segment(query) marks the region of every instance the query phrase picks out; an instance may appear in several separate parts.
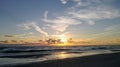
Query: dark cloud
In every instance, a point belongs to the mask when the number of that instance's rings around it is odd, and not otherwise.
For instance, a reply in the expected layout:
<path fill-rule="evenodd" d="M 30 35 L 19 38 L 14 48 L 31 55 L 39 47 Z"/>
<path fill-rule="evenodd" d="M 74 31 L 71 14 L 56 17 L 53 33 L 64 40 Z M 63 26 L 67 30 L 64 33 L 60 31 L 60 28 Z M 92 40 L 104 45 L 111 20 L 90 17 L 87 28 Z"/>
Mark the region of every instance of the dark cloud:
<path fill-rule="evenodd" d="M 3 40 L 5 41 L 0 41 L 0 43 L 8 43 L 8 40 Z"/>
<path fill-rule="evenodd" d="M 16 40 L 12 40 L 10 41 L 16 43 L 18 41 Z"/>
<path fill-rule="evenodd" d="M 4 37 L 14 37 L 14 35 L 4 35 Z"/>

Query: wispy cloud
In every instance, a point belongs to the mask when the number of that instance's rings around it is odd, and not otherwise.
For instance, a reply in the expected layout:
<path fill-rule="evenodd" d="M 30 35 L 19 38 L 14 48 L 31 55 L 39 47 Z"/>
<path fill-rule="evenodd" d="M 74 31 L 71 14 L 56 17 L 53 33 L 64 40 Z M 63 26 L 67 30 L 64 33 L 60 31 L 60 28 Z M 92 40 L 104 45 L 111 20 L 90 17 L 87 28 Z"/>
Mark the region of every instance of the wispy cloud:
<path fill-rule="evenodd" d="M 62 4 L 67 4 L 68 0 L 60 0 Z"/>
<path fill-rule="evenodd" d="M 27 23 L 21 24 L 18 26 L 23 27 L 28 30 L 29 29 L 33 28 L 34 29 L 38 32 L 46 36 L 48 36 L 48 33 L 42 30 L 35 22 L 30 22 L 32 23 Z"/>
<path fill-rule="evenodd" d="M 47 23 L 47 27 L 48 26 L 55 30 L 60 32 L 64 32 L 67 28 L 68 27 L 71 25 L 81 24 L 82 23 L 70 17 L 65 16 L 61 16 L 57 17 L 54 19 L 48 19 L 47 16 L 48 12 L 47 10 L 44 14 L 44 18 L 43 21 Z"/>
<path fill-rule="evenodd" d="M 81 0 L 69 0 L 75 3 L 72 7 L 67 8 L 65 12 L 64 13 L 65 15 L 58 16 L 54 19 L 49 19 L 47 18 L 48 12 L 47 10 L 44 14 L 44 22 L 45 22 L 48 24 L 46 25 L 57 31 L 63 32 L 71 25 L 75 25 L 83 23 L 85 23 L 85 22 L 89 24 L 90 25 L 94 25 L 97 21 L 106 19 L 110 19 L 120 17 L 120 11 L 118 9 L 111 7 L 105 5 L 104 0 L 100 1 L 101 0 L 83 0 L 85 1 Z M 68 0 L 61 0 L 61 2 L 65 2 Z"/>
<path fill-rule="evenodd" d="M 99 33 L 93 34 L 91 34 L 90 38 L 96 40 L 105 40 L 115 38 L 115 39 L 120 37 L 120 34 L 119 36 L 120 32 L 116 30 L 112 30 L 114 29 L 112 28 L 108 30 L 106 30 L 104 31 Z"/>
<path fill-rule="evenodd" d="M 45 11 L 44 16 L 45 21 L 46 20 L 48 16 L 48 11 Z"/>
<path fill-rule="evenodd" d="M 86 6 L 92 6 L 94 4 L 100 4 L 101 2 L 101 0 L 71 0 L 76 3 L 75 6 L 76 7 L 78 7 L 83 6 L 81 7 Z M 92 3 L 92 4 L 91 5 L 91 3 Z"/>
<path fill-rule="evenodd" d="M 119 23 L 118 25 L 112 25 L 105 28 L 105 31 L 115 31 L 120 32 L 117 30 L 120 30 L 120 29 L 119 25 L 120 27 Z"/>
<path fill-rule="evenodd" d="M 76 25 L 84 23 L 86 23 L 90 25 L 93 25 L 98 21 L 106 19 L 111 19 L 115 18 L 120 17 L 120 10 L 112 7 L 108 5 L 107 6 L 104 2 L 104 0 L 68 0 L 70 1 L 74 3 L 74 4 L 71 5 L 71 7 L 66 8 L 65 11 L 61 12 L 64 14 L 60 14 L 58 17 L 58 15 L 53 19 L 48 18 L 48 16 L 49 12 L 47 11 L 44 12 L 44 19 L 41 19 L 44 21 L 44 25 L 48 27 L 49 27 L 57 32 L 62 32 L 62 33 L 64 32 L 65 33 L 68 27 L 72 25 Z M 51 36 L 47 34 L 49 33 L 46 32 L 37 25 L 36 22 L 31 22 L 33 23 L 26 23 L 22 25 L 23 27 L 24 25 L 25 29 L 29 29 L 33 28 L 34 29 L 40 33 L 45 35 L 46 36 Z M 61 4 L 65 4 L 69 1 L 67 0 L 59 0 L 63 3 Z"/>
<path fill-rule="evenodd" d="M 103 7 L 100 7 L 96 8 L 85 9 L 77 11 L 73 11 L 71 12 L 70 10 L 69 14 L 73 16 L 75 18 L 86 21 L 91 24 L 91 21 L 93 23 L 98 20 L 106 19 L 117 18 L 115 17 L 120 17 L 119 12 L 119 11 L 111 9 L 106 8 L 106 9 L 101 8 Z"/>
<path fill-rule="evenodd" d="M 96 21 L 105 19 L 109 19 L 113 18 L 120 17 L 120 11 L 118 9 L 106 6 L 107 5 L 103 4 L 103 1 L 97 0 L 84 0 L 86 1 L 78 0 L 74 0 L 73 2 L 77 3 L 73 6 L 72 7 L 71 6 L 67 12 L 69 16 L 70 15 L 76 19 L 78 19 L 86 22 L 91 25 L 95 24 Z"/>

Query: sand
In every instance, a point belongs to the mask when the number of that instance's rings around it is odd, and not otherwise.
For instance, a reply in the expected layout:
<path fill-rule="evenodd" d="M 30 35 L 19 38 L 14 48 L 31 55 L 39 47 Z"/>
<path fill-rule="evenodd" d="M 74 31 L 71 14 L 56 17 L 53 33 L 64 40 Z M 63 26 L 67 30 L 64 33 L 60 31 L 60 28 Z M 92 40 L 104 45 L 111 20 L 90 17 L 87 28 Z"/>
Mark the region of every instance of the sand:
<path fill-rule="evenodd" d="M 5 66 L 8 67 L 120 67 L 120 53 L 113 53 L 111 54 L 106 54 L 96 55 L 90 56 L 80 57 L 72 58 L 57 60 L 53 60 L 42 62 L 38 62 L 34 63 L 24 64 L 12 66 Z"/>

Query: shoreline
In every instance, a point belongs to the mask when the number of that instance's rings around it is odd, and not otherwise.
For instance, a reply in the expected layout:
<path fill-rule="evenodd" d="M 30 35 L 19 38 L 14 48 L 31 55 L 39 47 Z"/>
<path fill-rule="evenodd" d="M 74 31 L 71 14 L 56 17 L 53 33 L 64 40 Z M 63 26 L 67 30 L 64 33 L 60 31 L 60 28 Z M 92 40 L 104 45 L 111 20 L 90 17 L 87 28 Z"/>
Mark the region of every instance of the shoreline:
<path fill-rule="evenodd" d="M 4 67 L 120 67 L 120 62 L 119 64 L 120 60 L 120 52 L 117 53 L 103 54 L 88 56 L 81 57 L 69 58 L 65 59 L 51 60 L 46 61 L 42 62 L 37 62 L 25 64 L 11 65 L 10 66 L 8 65 Z"/>

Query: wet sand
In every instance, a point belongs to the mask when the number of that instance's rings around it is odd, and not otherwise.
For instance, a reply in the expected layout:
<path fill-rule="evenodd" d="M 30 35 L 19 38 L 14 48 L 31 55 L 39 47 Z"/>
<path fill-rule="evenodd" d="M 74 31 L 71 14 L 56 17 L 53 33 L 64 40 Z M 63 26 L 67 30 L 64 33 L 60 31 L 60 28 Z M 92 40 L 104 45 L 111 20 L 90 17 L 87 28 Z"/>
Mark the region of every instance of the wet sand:
<path fill-rule="evenodd" d="M 26 64 L 17 65 L 11 66 L 5 66 L 8 67 L 120 67 L 120 51 L 119 53 L 105 54 L 98 55 L 88 56 L 83 57 L 69 58 L 67 59 L 53 60 L 41 62 L 32 63 Z"/>

